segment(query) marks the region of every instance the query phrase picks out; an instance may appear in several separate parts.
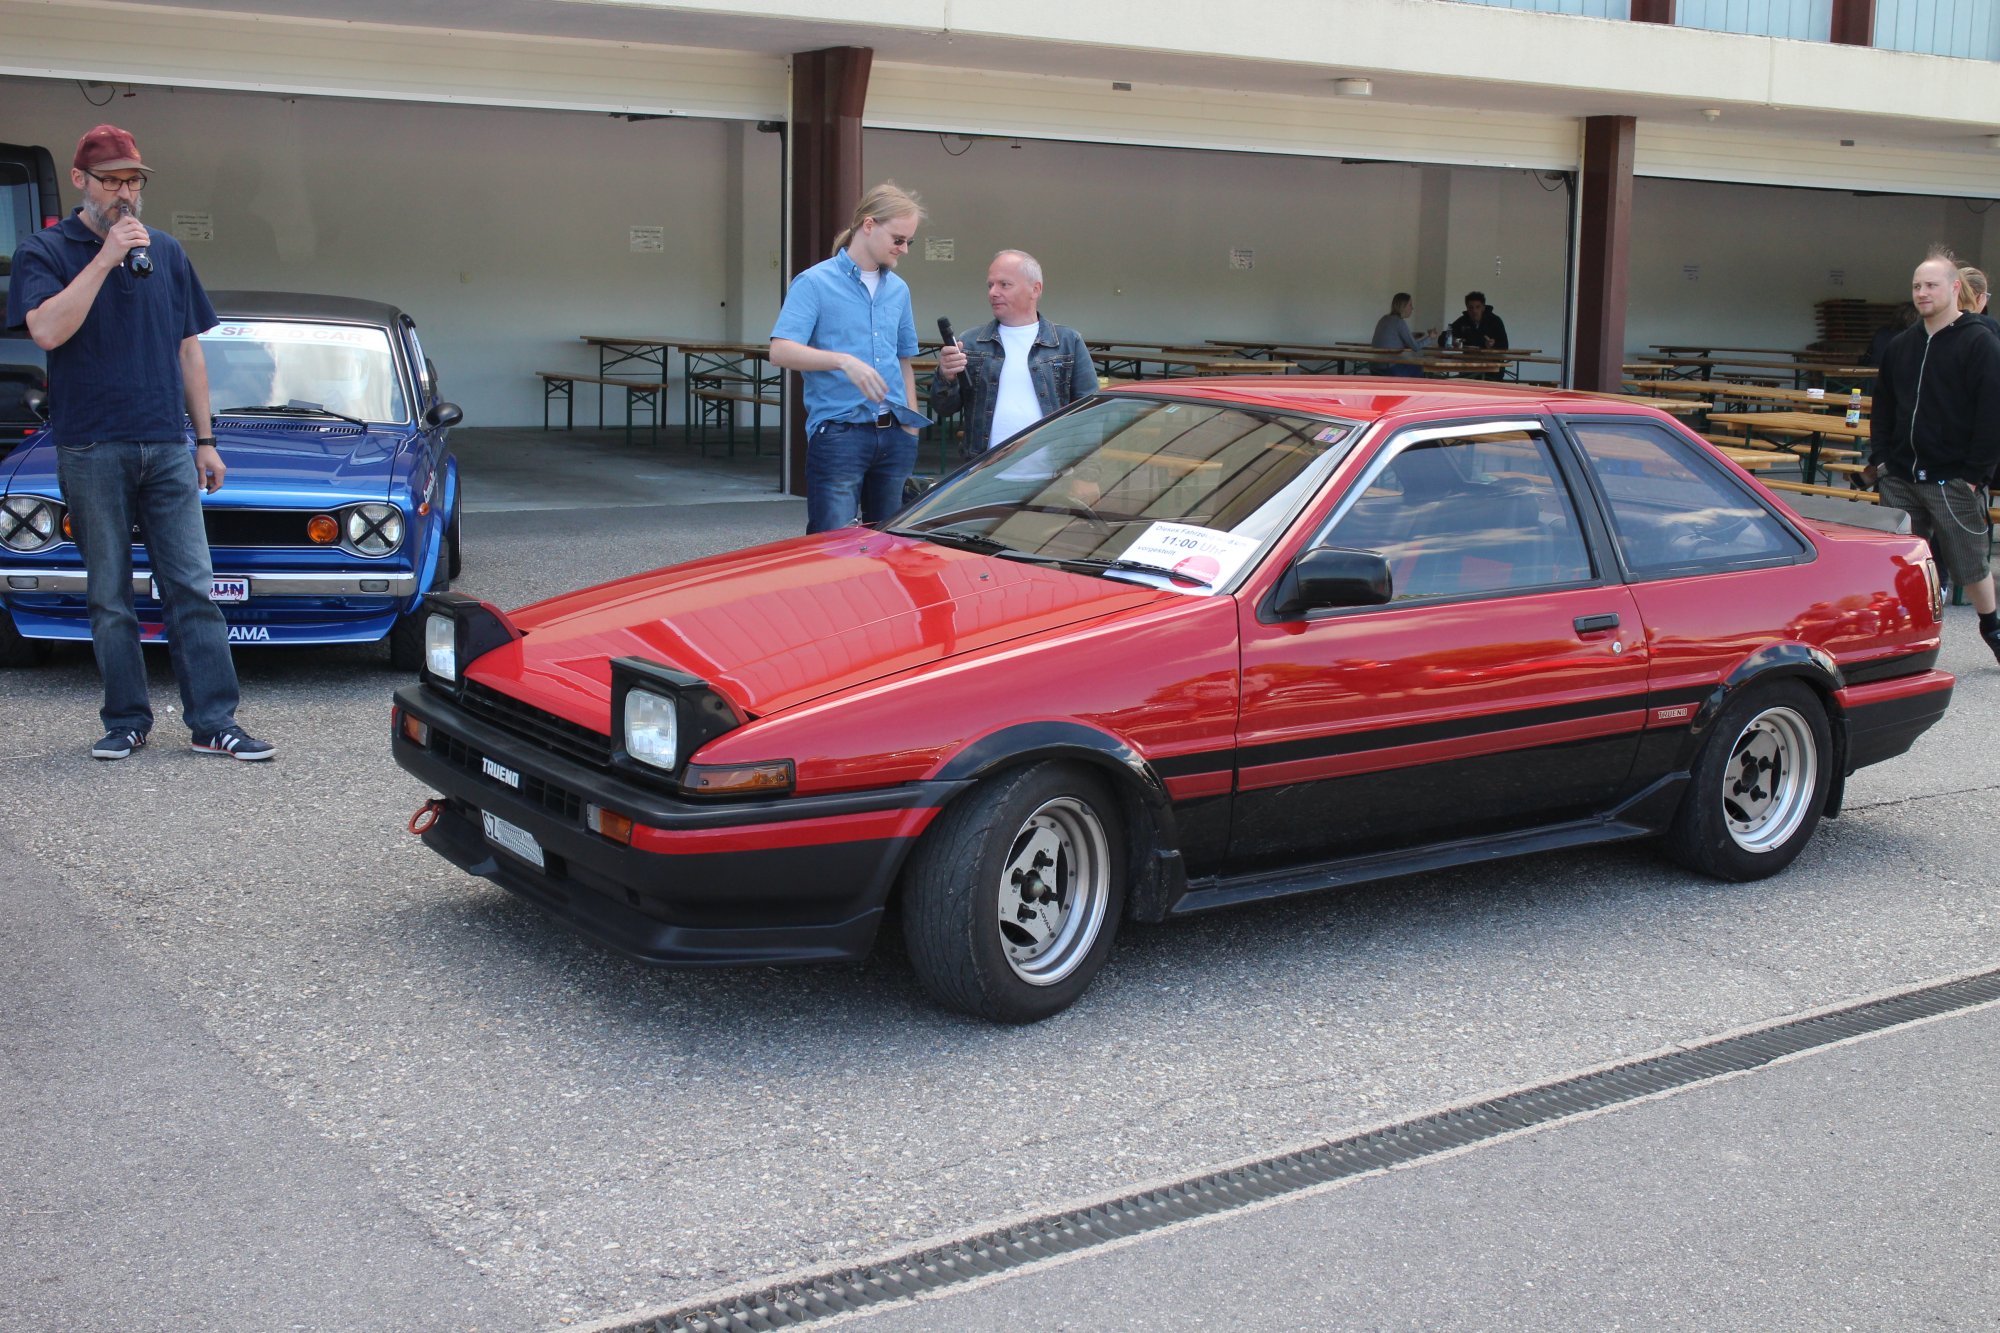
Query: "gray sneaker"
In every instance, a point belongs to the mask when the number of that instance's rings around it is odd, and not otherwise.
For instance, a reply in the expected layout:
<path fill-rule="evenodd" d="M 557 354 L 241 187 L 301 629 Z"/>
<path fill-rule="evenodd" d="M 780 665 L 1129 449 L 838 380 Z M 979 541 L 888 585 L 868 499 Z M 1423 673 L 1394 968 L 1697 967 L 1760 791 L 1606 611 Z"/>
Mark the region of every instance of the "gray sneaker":
<path fill-rule="evenodd" d="M 221 755 L 245 761 L 261 761 L 271 759 L 275 753 L 275 745 L 251 737 L 239 726 L 233 724 L 215 733 L 193 736 L 192 748 L 198 752 Z"/>
<path fill-rule="evenodd" d="M 147 740 L 146 733 L 127 728 L 114 728 L 92 746 L 90 753 L 92 757 L 99 760 L 121 760 L 130 756 L 134 750 L 145 747 Z"/>

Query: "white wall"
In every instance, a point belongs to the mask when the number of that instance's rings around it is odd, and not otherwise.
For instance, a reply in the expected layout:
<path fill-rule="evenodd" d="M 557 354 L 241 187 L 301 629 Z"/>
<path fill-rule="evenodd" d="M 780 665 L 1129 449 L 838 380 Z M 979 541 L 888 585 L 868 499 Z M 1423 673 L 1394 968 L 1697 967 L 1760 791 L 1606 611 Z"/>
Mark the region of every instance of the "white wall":
<path fill-rule="evenodd" d="M 187 247 L 206 286 L 332 292 L 394 302 L 416 319 L 446 394 L 464 406 L 468 425 L 539 424 L 543 399 L 533 371 L 592 368 L 596 358 L 576 339 L 583 333 L 676 335 L 722 339 L 741 283 L 726 268 L 725 124 L 669 118 L 636 123 L 594 114 L 146 89 L 101 108 L 88 105 L 73 83 L 0 80 L 0 140 L 48 145 L 58 160 L 66 204 L 76 203 L 65 169 L 75 141 L 91 125 L 108 118 L 132 131 L 157 172 L 146 194 L 147 223 L 170 231 L 175 211 L 211 213 L 216 239 Z M 745 146 L 746 254 L 775 250 L 779 187 L 776 147 L 752 131 Z M 632 253 L 629 227 L 664 226 L 665 253 Z"/>
<path fill-rule="evenodd" d="M 922 237 L 900 269 L 913 288 L 920 336 L 934 336 L 936 315 L 948 314 L 961 331 L 985 321 L 984 274 L 992 252 L 1003 247 L 1027 248 L 1042 262 L 1047 276 L 1044 313 L 1093 337 L 1173 342 L 1237 336 L 1307 341 L 1366 340 L 1395 291 L 1418 291 L 1423 169 L 1412 165 L 1034 141 L 977 140 L 959 157 L 960 140 L 928 134 L 875 131 L 864 142 L 868 180 L 890 177 L 923 195 L 931 215 L 923 236 L 952 239 L 957 257 L 950 263 L 925 260 Z M 1453 168 L 1450 274 L 1439 309 L 1417 311 L 1420 327 L 1454 318 L 1464 287 L 1483 287 L 1506 317 L 1516 342 L 1560 347 L 1566 198 L 1544 193 L 1530 172 Z M 1231 269 L 1230 250 L 1251 249 L 1252 269 Z"/>
<path fill-rule="evenodd" d="M 1908 196 L 1857 197 L 1851 193 L 1641 178 L 1635 181 L 1626 347 L 1630 354 L 1660 342 L 1709 340 L 1750 347 L 1799 348 L 1816 339 L 1815 302 L 1834 297 L 1893 303 L 1908 298 L 1910 273 L 1930 245 L 1948 236 L 1952 210 L 1966 212 L 1960 201 Z"/>

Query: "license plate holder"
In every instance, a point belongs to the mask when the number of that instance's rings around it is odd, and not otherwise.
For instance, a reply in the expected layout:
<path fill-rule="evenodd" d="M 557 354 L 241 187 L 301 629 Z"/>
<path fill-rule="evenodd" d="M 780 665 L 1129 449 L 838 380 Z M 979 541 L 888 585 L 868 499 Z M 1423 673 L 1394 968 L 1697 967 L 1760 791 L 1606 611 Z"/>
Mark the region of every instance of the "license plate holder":
<path fill-rule="evenodd" d="M 214 576 L 211 581 L 210 598 L 213 602 L 225 604 L 238 604 L 248 602 L 251 598 L 251 579 L 247 576 Z M 157 580 L 148 578 L 148 594 L 154 600 L 159 600 L 160 595 Z"/>
<path fill-rule="evenodd" d="M 489 812 L 482 811 L 481 815 L 484 834 L 488 841 L 539 869 L 546 869 L 544 850 L 532 833 Z"/>

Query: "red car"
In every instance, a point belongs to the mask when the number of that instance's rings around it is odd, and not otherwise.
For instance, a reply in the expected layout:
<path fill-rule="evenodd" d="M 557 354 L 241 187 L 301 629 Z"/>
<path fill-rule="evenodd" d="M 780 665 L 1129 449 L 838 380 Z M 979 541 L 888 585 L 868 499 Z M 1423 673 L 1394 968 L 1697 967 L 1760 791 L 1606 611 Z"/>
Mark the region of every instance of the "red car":
<path fill-rule="evenodd" d="M 998 1021 L 1035 1021 L 1074 1002 L 1103 964 L 1119 925 L 1539 850 L 1651 837 L 1693 870 L 1741 881 L 1780 871 L 1839 804 L 1850 772 L 1903 751 L 1946 710 L 1954 679 L 1938 669 L 1939 578 L 1921 540 L 1803 519 L 1664 414 L 1603 398 L 1481 385 L 1280 378 L 1144 384 L 1087 398 L 968 465 L 880 530 L 852 528 L 708 558 L 505 612 L 458 594 L 433 594 L 421 681 L 395 696 L 395 758 L 444 796 L 420 813 L 428 845 L 615 949 L 658 965 L 758 964 L 858 959 L 894 903 L 917 974 L 941 1003 Z"/>

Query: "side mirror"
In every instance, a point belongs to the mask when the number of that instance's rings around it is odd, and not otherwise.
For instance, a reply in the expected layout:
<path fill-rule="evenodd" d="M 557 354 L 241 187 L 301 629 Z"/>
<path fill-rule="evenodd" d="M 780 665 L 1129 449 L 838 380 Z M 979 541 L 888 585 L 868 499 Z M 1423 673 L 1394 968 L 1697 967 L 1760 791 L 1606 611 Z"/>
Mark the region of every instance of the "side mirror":
<path fill-rule="evenodd" d="M 1299 555 L 1277 585 L 1272 608 L 1282 619 L 1294 619 L 1316 609 L 1388 604 L 1393 596 L 1393 581 L 1387 560 L 1378 552 L 1331 546 L 1313 548 Z"/>
<path fill-rule="evenodd" d="M 21 401 L 30 413 L 43 422 L 47 422 L 49 414 L 47 395 L 42 388 L 31 387 L 23 391 Z"/>
<path fill-rule="evenodd" d="M 461 408 L 456 403 L 440 402 L 432 405 L 425 413 L 425 419 L 431 427 L 444 428 L 456 425 L 462 421 L 463 415 Z"/>

